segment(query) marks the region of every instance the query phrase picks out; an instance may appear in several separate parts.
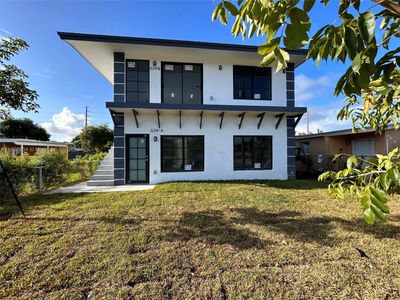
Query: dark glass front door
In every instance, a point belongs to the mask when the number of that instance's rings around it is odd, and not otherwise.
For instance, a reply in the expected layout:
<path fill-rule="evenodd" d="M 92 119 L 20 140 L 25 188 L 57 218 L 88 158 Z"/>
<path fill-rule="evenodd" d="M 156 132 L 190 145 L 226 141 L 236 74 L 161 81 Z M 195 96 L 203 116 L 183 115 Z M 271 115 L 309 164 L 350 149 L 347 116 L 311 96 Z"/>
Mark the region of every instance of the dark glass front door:
<path fill-rule="evenodd" d="M 127 159 L 127 183 L 149 183 L 149 148 L 148 135 L 127 135 L 127 147 L 126 151 Z"/>

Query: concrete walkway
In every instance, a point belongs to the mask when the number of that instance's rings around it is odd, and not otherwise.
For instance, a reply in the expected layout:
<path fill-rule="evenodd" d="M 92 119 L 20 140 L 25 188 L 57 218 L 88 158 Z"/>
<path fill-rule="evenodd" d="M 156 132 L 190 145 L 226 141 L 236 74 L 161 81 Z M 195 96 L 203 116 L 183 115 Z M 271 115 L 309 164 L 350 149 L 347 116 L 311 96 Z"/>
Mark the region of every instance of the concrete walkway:
<path fill-rule="evenodd" d="M 86 181 L 72 186 L 60 188 L 56 190 L 50 191 L 43 194 L 48 194 L 71 193 L 86 193 L 107 192 L 118 192 L 137 191 L 153 189 L 155 185 L 144 184 L 140 185 L 132 185 L 110 186 L 88 186 Z"/>

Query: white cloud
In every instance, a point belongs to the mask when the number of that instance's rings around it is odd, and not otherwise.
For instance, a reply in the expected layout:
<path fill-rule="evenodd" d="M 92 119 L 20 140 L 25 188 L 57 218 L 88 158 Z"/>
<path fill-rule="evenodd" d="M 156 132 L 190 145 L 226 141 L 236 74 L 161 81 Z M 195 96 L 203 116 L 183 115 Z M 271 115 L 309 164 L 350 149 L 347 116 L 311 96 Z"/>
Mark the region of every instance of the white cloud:
<path fill-rule="evenodd" d="M 3 28 L 0 28 L 0 31 L 5 33 L 9 35 L 11 35 L 13 34 L 9 31 Z"/>
<path fill-rule="evenodd" d="M 71 111 L 68 107 L 64 107 L 61 112 L 54 114 L 51 122 L 45 122 L 41 124 L 51 135 L 51 140 L 64 141 L 69 141 L 75 136 L 79 133 L 85 122 L 85 114 L 76 114 Z"/>
<path fill-rule="evenodd" d="M 352 125 L 350 120 L 345 121 L 341 121 L 337 120 L 337 115 L 340 110 L 342 103 L 338 101 L 335 105 L 323 107 L 319 106 L 311 106 L 307 108 L 309 113 L 304 115 L 299 123 L 296 128 L 296 132 L 307 133 L 307 120 L 309 124 L 309 129 L 310 133 L 317 133 L 319 129 L 325 132 L 344 129 L 349 129 Z"/>
<path fill-rule="evenodd" d="M 321 96 L 326 93 L 327 89 L 332 86 L 332 91 L 330 91 L 330 94 L 333 94 L 333 85 L 336 79 L 326 75 L 315 78 L 309 77 L 303 74 L 298 74 L 295 79 L 296 100 L 302 102 L 309 100 L 314 99 Z"/>
<path fill-rule="evenodd" d="M 33 73 L 35 75 L 43 78 L 48 79 L 52 78 L 55 73 L 55 72 L 48 68 L 45 68 L 43 72 L 37 72 L 37 71 Z"/>

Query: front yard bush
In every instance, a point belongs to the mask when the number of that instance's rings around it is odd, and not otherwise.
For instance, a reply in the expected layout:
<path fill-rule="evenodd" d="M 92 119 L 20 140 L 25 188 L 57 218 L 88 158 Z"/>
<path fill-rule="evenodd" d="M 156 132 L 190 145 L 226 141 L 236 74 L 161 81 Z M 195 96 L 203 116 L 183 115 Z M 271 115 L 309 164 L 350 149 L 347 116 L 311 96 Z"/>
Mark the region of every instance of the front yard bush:
<path fill-rule="evenodd" d="M 65 184 L 70 184 L 88 179 L 96 169 L 102 159 L 106 155 L 102 153 L 91 155 L 86 155 L 82 158 L 68 160 L 66 154 L 58 151 L 39 151 L 35 156 L 30 156 L 25 153 L 20 156 L 16 156 L 7 151 L 0 151 L 0 158 L 15 189 L 18 195 L 28 195 L 42 190 L 47 190 L 61 186 Z M 4 201 L 11 196 L 11 192 L 5 178 L 4 174 L 0 172 L 0 201 Z"/>

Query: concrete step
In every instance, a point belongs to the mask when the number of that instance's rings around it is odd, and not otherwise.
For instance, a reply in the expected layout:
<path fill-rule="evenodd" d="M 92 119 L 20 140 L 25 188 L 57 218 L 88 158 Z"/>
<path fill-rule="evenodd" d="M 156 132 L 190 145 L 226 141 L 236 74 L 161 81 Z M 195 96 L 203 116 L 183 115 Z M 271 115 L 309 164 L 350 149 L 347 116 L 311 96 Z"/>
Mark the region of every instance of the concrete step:
<path fill-rule="evenodd" d="M 114 173 L 112 169 L 97 169 L 94 173 L 94 175 L 113 175 Z"/>
<path fill-rule="evenodd" d="M 114 184 L 114 180 L 89 180 L 87 183 L 88 186 L 113 186 Z"/>
<path fill-rule="evenodd" d="M 112 180 L 114 178 L 113 174 L 111 175 L 94 175 L 90 178 L 91 182 L 93 180 L 101 180 L 99 181 L 106 180 Z"/>

